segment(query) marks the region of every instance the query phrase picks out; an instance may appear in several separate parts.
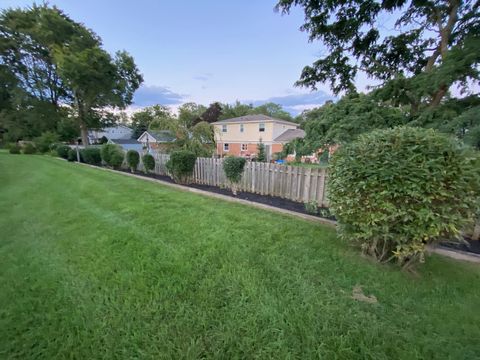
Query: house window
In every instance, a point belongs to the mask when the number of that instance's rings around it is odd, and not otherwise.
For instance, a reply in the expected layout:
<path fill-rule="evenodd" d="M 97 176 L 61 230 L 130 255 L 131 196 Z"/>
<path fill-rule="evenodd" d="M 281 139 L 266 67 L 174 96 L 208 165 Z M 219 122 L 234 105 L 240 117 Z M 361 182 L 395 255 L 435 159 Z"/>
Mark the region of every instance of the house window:
<path fill-rule="evenodd" d="M 240 132 L 243 133 L 244 131 L 244 125 L 242 124 L 240 124 Z"/>
<path fill-rule="evenodd" d="M 229 144 L 228 143 L 224 143 L 223 146 L 223 150 L 226 152 L 230 151 L 229 150 Z"/>
<path fill-rule="evenodd" d="M 265 125 L 264 123 L 260 123 L 259 126 L 259 132 L 264 132 L 265 130 Z"/>
<path fill-rule="evenodd" d="M 246 144 L 241 144 L 241 151 L 247 151 L 248 149 L 248 145 Z"/>
<path fill-rule="evenodd" d="M 226 133 L 227 131 L 227 125 L 222 125 L 222 132 Z"/>

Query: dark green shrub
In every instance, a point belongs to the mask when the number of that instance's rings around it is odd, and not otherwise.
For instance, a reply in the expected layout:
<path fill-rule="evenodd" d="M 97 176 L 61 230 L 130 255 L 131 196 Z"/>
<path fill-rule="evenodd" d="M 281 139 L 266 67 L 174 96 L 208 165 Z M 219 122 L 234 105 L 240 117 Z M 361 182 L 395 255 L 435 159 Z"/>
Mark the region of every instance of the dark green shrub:
<path fill-rule="evenodd" d="M 402 266 L 407 266 L 417 261 L 423 261 L 426 244 L 442 239 L 455 239 L 464 225 L 472 219 L 479 191 L 480 167 L 478 156 L 454 139 L 433 130 L 408 127 L 399 127 L 394 129 L 376 131 L 360 136 L 356 142 L 340 147 L 331 160 L 328 188 L 330 207 L 337 219 L 339 234 L 343 239 L 357 243 L 364 252 L 382 261 L 397 260 Z"/>
<path fill-rule="evenodd" d="M 53 132 L 48 131 L 43 133 L 39 137 L 35 138 L 34 142 L 37 149 L 40 153 L 46 153 L 51 150 L 53 145 L 60 140 L 57 134 Z"/>
<path fill-rule="evenodd" d="M 170 173 L 175 182 L 180 183 L 188 183 L 190 178 L 193 174 L 196 158 L 195 154 L 193 152 L 186 150 L 179 150 L 171 153 L 170 158 L 166 164 L 167 169 Z"/>
<path fill-rule="evenodd" d="M 140 156 L 138 152 L 134 150 L 128 150 L 126 156 L 127 163 L 130 168 L 132 173 L 137 169 L 140 160 Z"/>
<path fill-rule="evenodd" d="M 120 149 L 119 151 L 116 151 L 111 154 L 110 162 L 109 164 L 112 168 L 117 169 L 119 169 L 122 165 L 125 158 L 125 154 L 124 154 L 123 150 Z"/>
<path fill-rule="evenodd" d="M 70 147 L 65 145 L 58 145 L 56 149 L 58 156 L 64 159 L 68 159 L 68 153 L 70 149 Z"/>
<path fill-rule="evenodd" d="M 265 146 L 261 140 L 260 138 L 260 142 L 257 145 L 257 152 L 256 161 L 261 162 L 265 162 L 266 160 L 266 150 Z"/>
<path fill-rule="evenodd" d="M 318 215 L 319 211 L 318 204 L 316 201 L 311 201 L 304 204 L 305 208 L 305 210 L 308 214 L 317 215 Z"/>
<path fill-rule="evenodd" d="M 82 149 L 80 153 L 82 162 L 84 162 L 91 165 L 100 166 L 101 164 L 101 156 L 100 149 L 95 147 L 87 147 L 89 148 Z"/>
<path fill-rule="evenodd" d="M 102 159 L 105 163 L 113 168 L 120 168 L 123 162 L 124 158 L 124 153 L 121 147 L 115 144 L 104 144 L 101 148 L 101 157 Z"/>
<path fill-rule="evenodd" d="M 36 149 L 34 145 L 32 143 L 28 142 L 23 146 L 22 150 L 23 154 L 34 154 L 36 153 Z"/>
<path fill-rule="evenodd" d="M 244 168 L 246 162 L 245 158 L 239 157 L 235 157 L 231 156 L 224 159 L 223 163 L 223 167 L 226 177 L 230 181 L 233 194 L 237 196 L 237 190 L 238 184 L 241 180 Z"/>
<path fill-rule="evenodd" d="M 71 162 L 77 161 L 77 153 L 75 149 L 69 148 L 68 151 L 67 156 L 67 160 Z"/>
<path fill-rule="evenodd" d="M 147 173 L 150 171 L 154 170 L 155 166 L 155 160 L 153 156 L 149 154 L 145 154 L 142 158 L 142 160 L 144 167 L 145 173 Z"/>
<path fill-rule="evenodd" d="M 15 143 L 8 145 L 9 151 L 9 153 L 12 154 L 20 154 L 21 152 L 21 148 Z"/>

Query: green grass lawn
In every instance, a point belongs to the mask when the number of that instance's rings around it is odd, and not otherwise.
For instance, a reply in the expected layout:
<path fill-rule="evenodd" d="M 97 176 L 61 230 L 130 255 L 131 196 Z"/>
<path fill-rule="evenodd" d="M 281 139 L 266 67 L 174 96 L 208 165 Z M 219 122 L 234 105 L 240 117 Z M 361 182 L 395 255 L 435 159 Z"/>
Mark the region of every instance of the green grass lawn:
<path fill-rule="evenodd" d="M 175 190 L 152 183 L 43 156 L 11 155 L 1 152 L 0 157 L 0 359 L 101 359 L 179 359 L 184 358 L 257 359 L 475 359 L 480 353 L 480 267 L 432 256 L 416 275 L 403 273 L 392 267 L 372 263 L 338 240 L 333 230 L 316 224 L 277 214 Z M 378 304 L 354 301 L 351 297 L 354 285 L 361 285 L 365 293 L 377 296 Z"/>

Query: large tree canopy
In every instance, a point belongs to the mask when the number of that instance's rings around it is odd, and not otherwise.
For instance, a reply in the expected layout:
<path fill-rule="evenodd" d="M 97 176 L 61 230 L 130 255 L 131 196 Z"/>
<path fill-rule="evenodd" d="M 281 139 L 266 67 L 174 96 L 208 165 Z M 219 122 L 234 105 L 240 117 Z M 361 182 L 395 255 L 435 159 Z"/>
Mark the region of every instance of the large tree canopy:
<path fill-rule="evenodd" d="M 88 144 L 87 131 L 88 127 L 99 127 L 102 111 L 106 108 L 123 108 L 131 103 L 134 92 L 143 80 L 131 56 L 123 51 L 116 54 L 114 58 L 102 48 L 101 38 L 81 24 L 74 21 L 57 8 L 46 4 L 39 6 L 35 5 L 26 9 L 6 9 L 0 15 L 0 65 L 4 66 L 16 79 L 18 89 L 37 101 L 48 103 L 56 108 L 68 106 L 80 129 L 83 141 Z"/>
<path fill-rule="evenodd" d="M 355 89 L 355 78 L 360 70 L 385 85 L 383 94 L 385 98 L 396 100 L 400 104 L 409 104 L 413 115 L 421 106 L 438 107 L 453 85 L 467 91 L 470 83 L 479 83 L 480 43 L 480 2 L 476 0 L 385 0 L 381 1 L 369 0 L 352 0 L 342 1 L 320 0 L 280 0 L 275 8 L 287 14 L 293 6 L 300 6 L 304 11 L 306 20 L 300 30 L 308 32 L 311 41 L 320 40 L 326 47 L 328 51 L 326 55 L 303 69 L 298 85 L 315 88 L 318 82 L 329 82 L 332 89 L 336 94 Z M 385 31 L 384 23 L 394 21 L 394 30 Z"/>

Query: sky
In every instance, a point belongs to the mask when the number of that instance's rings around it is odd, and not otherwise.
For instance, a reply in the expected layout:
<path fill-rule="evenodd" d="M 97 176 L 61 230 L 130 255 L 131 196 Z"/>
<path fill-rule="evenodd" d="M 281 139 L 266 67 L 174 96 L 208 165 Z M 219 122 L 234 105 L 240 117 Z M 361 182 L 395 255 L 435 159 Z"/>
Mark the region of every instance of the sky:
<path fill-rule="evenodd" d="M 135 95 L 133 108 L 139 108 L 159 103 L 175 108 L 183 103 L 192 101 L 206 105 L 216 101 L 231 103 L 237 101 L 256 104 L 272 101 L 283 105 L 285 109 L 295 114 L 306 108 L 317 107 L 333 97 L 327 85 L 320 84 L 317 92 L 294 87 L 294 82 L 299 78 L 302 68 L 316 60 L 325 50 L 320 42 L 310 43 L 306 34 L 298 30 L 303 22 L 303 14 L 300 9 L 294 9 L 290 15 L 283 15 L 273 10 L 277 1 L 260 0 L 137 0 L 133 1 L 105 0 L 50 0 L 49 4 L 58 6 L 72 18 L 90 28 L 102 38 L 105 49 L 113 54 L 116 50 L 126 50 L 131 54 L 144 77 L 144 83 Z M 29 6 L 32 0 L 0 0 L 0 8 Z"/>

